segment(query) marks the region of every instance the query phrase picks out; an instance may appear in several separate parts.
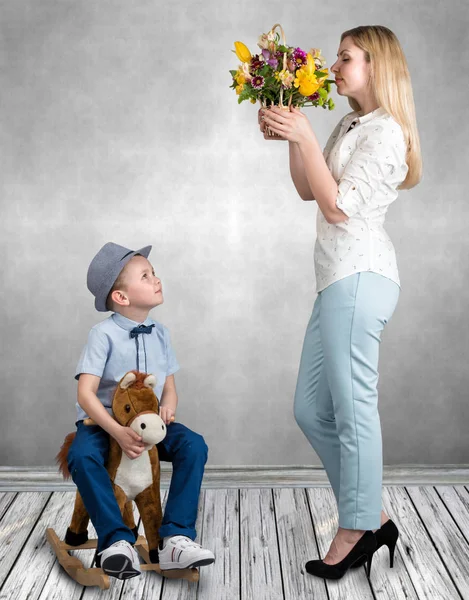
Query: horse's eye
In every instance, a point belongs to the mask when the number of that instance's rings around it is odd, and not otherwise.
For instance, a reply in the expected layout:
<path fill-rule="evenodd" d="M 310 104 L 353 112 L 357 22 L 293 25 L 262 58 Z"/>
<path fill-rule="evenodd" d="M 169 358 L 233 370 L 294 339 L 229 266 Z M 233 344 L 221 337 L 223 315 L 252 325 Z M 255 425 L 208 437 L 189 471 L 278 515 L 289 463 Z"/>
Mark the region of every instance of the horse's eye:
<path fill-rule="evenodd" d="M 125 411 L 128 413 L 129 413 L 131 409 L 130 405 L 127 404 L 125 407 Z"/>

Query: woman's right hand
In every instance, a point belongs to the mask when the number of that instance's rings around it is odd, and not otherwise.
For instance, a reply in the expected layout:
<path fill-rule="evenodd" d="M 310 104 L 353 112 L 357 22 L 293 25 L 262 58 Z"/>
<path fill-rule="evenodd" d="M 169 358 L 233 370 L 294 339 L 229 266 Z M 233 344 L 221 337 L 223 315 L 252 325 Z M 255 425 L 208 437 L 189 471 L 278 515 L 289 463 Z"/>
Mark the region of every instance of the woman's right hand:
<path fill-rule="evenodd" d="M 287 141 L 282 137 L 277 135 L 271 136 L 266 132 L 266 127 L 265 122 L 262 118 L 262 113 L 261 115 L 262 108 L 260 108 L 258 112 L 258 122 L 260 127 L 260 131 L 264 134 L 264 139 L 268 140 L 272 140 Z"/>
<path fill-rule="evenodd" d="M 132 429 L 129 427 L 124 427 L 122 426 L 117 432 L 114 437 L 121 448 L 128 458 L 134 459 L 141 455 L 144 449 L 144 444 L 141 437 Z"/>

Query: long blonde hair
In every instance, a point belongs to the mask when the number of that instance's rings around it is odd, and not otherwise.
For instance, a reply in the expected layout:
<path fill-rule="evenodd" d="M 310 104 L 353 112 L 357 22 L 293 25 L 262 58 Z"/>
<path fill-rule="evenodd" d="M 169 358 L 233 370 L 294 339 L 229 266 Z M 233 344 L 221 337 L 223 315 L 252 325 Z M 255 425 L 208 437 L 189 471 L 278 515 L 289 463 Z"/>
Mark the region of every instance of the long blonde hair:
<path fill-rule="evenodd" d="M 419 183 L 422 177 L 422 162 L 420 142 L 416 119 L 415 108 L 410 76 L 406 59 L 400 44 L 394 33 L 385 26 L 359 26 L 343 32 L 341 36 L 341 43 L 345 37 L 351 37 L 355 45 L 363 50 L 365 54 L 365 60 L 370 63 L 370 86 L 378 104 L 396 120 L 402 128 L 407 145 L 406 162 L 408 166 L 408 172 L 404 181 L 399 185 L 399 189 L 410 189 Z M 353 110 L 359 111 L 361 107 L 355 99 L 349 98 L 349 103 Z"/>

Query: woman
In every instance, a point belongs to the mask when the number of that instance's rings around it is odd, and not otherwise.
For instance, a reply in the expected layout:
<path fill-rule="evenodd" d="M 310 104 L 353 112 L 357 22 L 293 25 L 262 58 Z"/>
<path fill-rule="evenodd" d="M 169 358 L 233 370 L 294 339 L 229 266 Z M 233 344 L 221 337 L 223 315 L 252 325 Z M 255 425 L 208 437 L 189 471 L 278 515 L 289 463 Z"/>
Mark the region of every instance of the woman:
<path fill-rule="evenodd" d="M 398 533 L 397 527 L 381 509 L 382 471 L 382 437 L 377 405 L 378 357 L 381 332 L 393 313 L 399 297 L 400 284 L 394 247 L 383 226 L 388 207 L 397 197 L 399 189 L 411 189 L 421 180 L 422 165 L 411 83 L 405 57 L 396 36 L 384 26 L 360 26 L 342 33 L 337 62 L 331 67 L 339 95 L 346 96 L 353 111 L 341 119 L 328 141 L 323 154 L 308 120 L 300 110 L 291 107 L 289 113 L 275 107 L 260 111 L 261 131 L 266 123 L 280 138 L 289 141 L 290 172 L 301 199 L 317 201 L 317 238 L 314 254 L 317 289 L 318 294 L 304 340 L 295 395 L 294 410 L 296 421 L 319 456 L 325 468 L 338 504 L 339 528 L 325 558 L 306 563 L 307 572 L 320 577 L 338 579 L 351 567 L 367 563 L 368 576 L 373 552 L 384 543 L 389 546 L 391 567 Z"/>

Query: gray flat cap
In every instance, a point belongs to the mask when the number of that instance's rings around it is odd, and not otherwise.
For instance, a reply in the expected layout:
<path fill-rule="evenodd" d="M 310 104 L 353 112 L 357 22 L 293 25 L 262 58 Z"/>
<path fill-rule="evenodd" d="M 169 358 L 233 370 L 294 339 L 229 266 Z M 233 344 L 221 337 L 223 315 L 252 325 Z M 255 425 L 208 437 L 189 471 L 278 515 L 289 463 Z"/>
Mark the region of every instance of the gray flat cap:
<path fill-rule="evenodd" d="M 138 254 L 142 255 L 147 259 L 152 247 L 150 245 L 134 251 L 119 245 L 112 242 L 108 242 L 100 249 L 91 262 L 88 269 L 87 278 L 87 286 L 89 290 L 95 297 L 95 307 L 98 311 L 105 312 L 109 310 L 106 307 L 106 299 L 111 289 L 122 270 L 132 257 Z"/>

